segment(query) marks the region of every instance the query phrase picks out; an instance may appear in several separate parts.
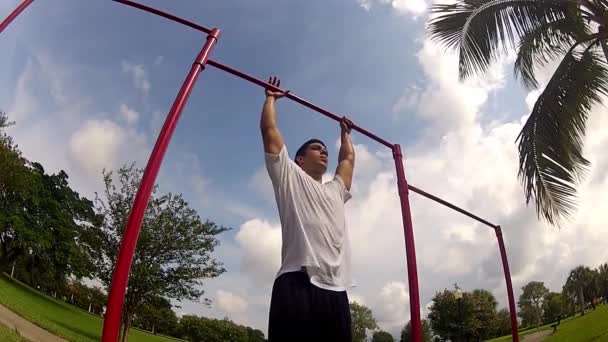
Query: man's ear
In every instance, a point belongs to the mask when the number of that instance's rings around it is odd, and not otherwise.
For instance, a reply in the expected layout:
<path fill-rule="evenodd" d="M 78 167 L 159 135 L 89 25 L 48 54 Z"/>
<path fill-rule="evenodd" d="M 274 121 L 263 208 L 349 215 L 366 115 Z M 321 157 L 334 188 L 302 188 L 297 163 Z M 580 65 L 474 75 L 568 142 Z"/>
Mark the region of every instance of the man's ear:
<path fill-rule="evenodd" d="M 299 166 L 301 166 L 301 162 L 302 163 L 304 158 L 302 157 L 304 156 L 297 156 L 295 162 L 296 160 L 296 164 Z"/>

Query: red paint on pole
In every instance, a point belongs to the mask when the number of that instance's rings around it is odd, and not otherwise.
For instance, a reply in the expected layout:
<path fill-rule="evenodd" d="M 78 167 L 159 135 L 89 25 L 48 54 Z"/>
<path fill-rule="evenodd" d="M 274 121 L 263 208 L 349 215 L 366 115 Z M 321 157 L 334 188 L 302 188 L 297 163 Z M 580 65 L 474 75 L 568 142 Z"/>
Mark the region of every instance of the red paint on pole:
<path fill-rule="evenodd" d="M 411 330 L 412 342 L 422 342 L 422 329 L 420 313 L 420 306 L 417 268 L 413 230 L 408 194 L 408 186 L 404 170 L 402 158 L 401 146 L 396 143 L 393 147 L 393 155 L 395 162 L 397 176 L 398 190 L 400 198 L 404 231 L 406 256 L 408 277 L 411 320 Z"/>
<path fill-rule="evenodd" d="M 34 1 L 32 0 L 24 0 L 5 20 L 0 23 L 0 33 L 2 33 L 5 28 L 23 11 Z"/>
<path fill-rule="evenodd" d="M 102 340 L 104 342 L 116 342 L 119 334 L 123 304 L 131 266 L 145 210 L 165 153 L 182 112 L 198 76 L 207 63 L 209 54 L 219 37 L 220 31 L 214 28 L 208 36 L 205 44 L 198 55 L 177 96 L 163 126 L 150 157 L 144 173 L 128 220 L 127 227 L 123 236 L 109 294 L 106 314 L 104 322 Z"/>
<path fill-rule="evenodd" d="M 495 227 L 495 231 L 498 242 L 504 273 L 507 289 L 509 304 L 511 323 L 512 341 L 519 342 L 517 316 L 513 290 L 510 271 L 505 247 L 501 227 L 499 226 Z"/>

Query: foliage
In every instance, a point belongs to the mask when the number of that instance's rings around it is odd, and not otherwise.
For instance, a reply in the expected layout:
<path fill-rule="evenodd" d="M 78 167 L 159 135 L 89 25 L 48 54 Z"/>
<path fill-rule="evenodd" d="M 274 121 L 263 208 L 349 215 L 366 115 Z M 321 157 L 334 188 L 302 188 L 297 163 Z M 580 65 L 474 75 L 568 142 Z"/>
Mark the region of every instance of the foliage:
<path fill-rule="evenodd" d="M 433 332 L 444 340 L 460 336 L 469 338 L 480 339 L 486 339 L 495 336 L 496 332 L 495 324 L 496 320 L 496 310 L 497 302 L 493 295 L 488 291 L 479 289 L 472 292 L 464 292 L 460 305 L 454 296 L 453 292 L 446 289 L 442 292 L 437 292 L 433 298 L 433 302 L 428 317 Z"/>
<path fill-rule="evenodd" d="M 190 207 L 181 194 L 177 195 L 171 193 L 156 195 L 156 186 L 152 192 L 144 217 L 136 251 L 133 260 L 123 313 L 123 330 L 128 330 L 133 316 L 141 306 L 161 296 L 177 300 L 198 300 L 204 293 L 202 279 L 217 277 L 226 270 L 211 256 L 219 241 L 216 236 L 228 229 L 209 221 L 203 222 L 195 210 Z M 110 285 L 112 273 L 128 217 L 143 171 L 132 164 L 116 170 L 116 178 L 113 172 L 103 171 L 103 179 L 105 187 L 104 196 L 96 198 L 97 210 L 103 217 L 100 229 L 103 257 L 99 262 L 99 277 L 108 289 Z"/>
<path fill-rule="evenodd" d="M 0 113 L 0 268 L 5 271 L 15 268 L 19 277 L 34 286 L 41 286 L 48 292 L 63 291 L 69 275 L 78 278 L 92 276 L 95 272 L 96 247 L 99 243 L 96 239 L 94 226 L 98 220 L 92 202 L 81 196 L 70 187 L 67 173 L 62 170 L 55 174 L 47 174 L 41 164 L 24 159 L 10 138 L 2 130 L 8 122 L 5 114 Z"/>
<path fill-rule="evenodd" d="M 367 331 L 371 331 L 378 328 L 376 320 L 373 317 L 371 309 L 367 307 L 356 302 L 350 303 L 350 307 L 352 330 L 353 342 L 362 342 L 366 339 Z"/>
<path fill-rule="evenodd" d="M 560 293 L 550 292 L 545 294 L 542 306 L 543 318 L 543 323 L 545 324 L 552 323 L 558 321 L 558 318 L 564 318 L 568 312 L 568 308 L 567 303 L 564 299 Z"/>
<path fill-rule="evenodd" d="M 428 27 L 428 32 L 431 38 L 456 51 L 459 57 L 459 72 L 461 79 L 486 72 L 493 63 L 510 50 L 517 50 L 517 57 L 514 67 L 515 73 L 527 88 L 534 89 L 540 86 L 535 76 L 536 71 L 550 62 L 562 60 L 538 98 L 529 117 L 518 138 L 520 162 L 519 175 L 524 187 L 527 203 L 534 197 L 538 216 L 546 219 L 549 223 L 559 225 L 563 219 L 570 218 L 575 209 L 576 185 L 583 177 L 589 163 L 582 155 L 586 121 L 592 106 L 601 102 L 601 97 L 608 94 L 608 70 L 606 66 L 608 31 L 604 28 L 608 19 L 608 1 L 501 0 L 460 0 L 453 2 L 434 4 L 433 15 Z"/>
<path fill-rule="evenodd" d="M 261 342 L 265 341 L 263 333 L 259 330 L 254 329 L 237 324 L 227 319 L 217 320 L 219 319 L 213 319 L 191 315 L 186 315 L 181 318 L 178 329 L 180 337 L 188 340 L 194 342 Z"/>
<path fill-rule="evenodd" d="M 522 319 L 521 325 L 525 327 L 533 325 L 539 327 L 543 316 L 542 304 L 544 297 L 550 291 L 545 287 L 543 282 L 532 281 L 522 287 L 522 293 L 519 298 L 518 305 L 520 309 L 518 314 Z"/>
<path fill-rule="evenodd" d="M 178 327 L 178 318 L 173 310 L 170 301 L 162 297 L 157 297 L 144 304 L 136 311 L 134 316 L 133 325 L 152 332 L 153 334 L 174 335 Z"/>
<path fill-rule="evenodd" d="M 433 334 L 432 333 L 431 326 L 428 320 L 424 319 L 421 323 L 422 323 L 422 342 L 431 342 Z M 409 342 L 412 340 L 411 335 L 411 321 L 408 322 L 404 327 L 401 332 L 400 338 L 400 342 Z"/>
<path fill-rule="evenodd" d="M 378 330 L 373 333 L 372 338 L 372 342 L 394 342 L 394 340 L 393 336 L 389 333 L 385 331 L 381 330 Z"/>
<path fill-rule="evenodd" d="M 605 264 L 600 265 L 597 270 L 598 276 L 598 284 L 600 291 L 600 293 L 607 302 L 608 300 L 608 263 L 603 263 Z"/>
<path fill-rule="evenodd" d="M 594 272 L 588 267 L 581 265 L 571 270 L 571 271 L 563 288 L 562 292 L 566 294 L 566 296 L 572 297 L 576 297 L 579 305 L 579 309 L 582 315 L 584 316 L 587 300 L 594 299 L 589 297 L 598 293 L 596 286 L 596 278 Z"/>
<path fill-rule="evenodd" d="M 508 309 L 504 308 L 497 312 L 495 322 L 495 331 L 494 336 L 501 336 L 511 334 L 511 324 L 510 313 Z"/>

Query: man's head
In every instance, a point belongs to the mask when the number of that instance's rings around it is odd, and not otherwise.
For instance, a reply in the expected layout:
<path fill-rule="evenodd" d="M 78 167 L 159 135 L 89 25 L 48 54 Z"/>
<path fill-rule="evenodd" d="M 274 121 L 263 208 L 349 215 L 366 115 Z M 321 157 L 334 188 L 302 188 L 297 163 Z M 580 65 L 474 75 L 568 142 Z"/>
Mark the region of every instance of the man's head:
<path fill-rule="evenodd" d="M 296 152 L 295 161 L 304 171 L 312 176 L 318 175 L 322 175 L 326 172 L 328 165 L 328 152 L 324 143 L 317 139 L 310 139 L 301 146 Z"/>

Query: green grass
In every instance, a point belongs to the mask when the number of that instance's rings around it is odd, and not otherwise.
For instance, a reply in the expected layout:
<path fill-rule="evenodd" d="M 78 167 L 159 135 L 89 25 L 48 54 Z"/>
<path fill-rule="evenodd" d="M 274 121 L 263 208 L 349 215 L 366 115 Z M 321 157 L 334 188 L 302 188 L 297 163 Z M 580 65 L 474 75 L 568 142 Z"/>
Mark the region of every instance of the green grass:
<path fill-rule="evenodd" d="M 561 321 L 556 333 L 551 335 L 544 340 L 546 342 L 562 342 L 566 341 L 570 342 L 603 341 L 608 341 L 608 305 L 603 305 L 598 307 L 595 311 L 591 311 L 584 316 L 577 315 L 574 317 L 569 317 Z M 519 331 L 520 340 L 525 336 L 543 330 L 552 330 L 551 323 L 540 327 L 539 329 L 533 328 Z M 487 341 L 488 342 L 498 342 L 511 341 L 511 335 L 507 335 Z"/>
<path fill-rule="evenodd" d="M 30 341 L 22 337 L 15 331 L 1 324 L 0 325 L 0 341 L 7 342 L 28 342 Z"/>
<path fill-rule="evenodd" d="M 103 322 L 101 318 L 71 305 L 43 294 L 11 278 L 4 274 L 0 274 L 0 303 L 21 316 L 52 333 L 73 342 L 96 342 L 100 340 Z M 177 341 L 175 339 L 157 336 L 136 329 L 130 328 L 129 342 L 160 342 Z"/>
<path fill-rule="evenodd" d="M 546 330 L 552 330 L 551 325 L 552 323 L 545 325 L 539 327 L 538 329 L 534 327 L 530 328 L 522 329 L 519 330 L 519 334 L 520 340 L 522 340 L 524 336 L 535 333 L 536 332 Z M 511 334 L 503 336 L 486 341 L 489 342 L 496 342 L 511 341 L 512 339 Z M 573 319 L 572 317 L 568 317 L 568 318 L 561 320 L 562 324 Z"/>
<path fill-rule="evenodd" d="M 597 306 L 597 309 L 577 318 L 564 323 L 559 326 L 556 333 L 549 336 L 545 341 L 550 342 L 575 341 L 608 341 L 608 305 Z"/>

